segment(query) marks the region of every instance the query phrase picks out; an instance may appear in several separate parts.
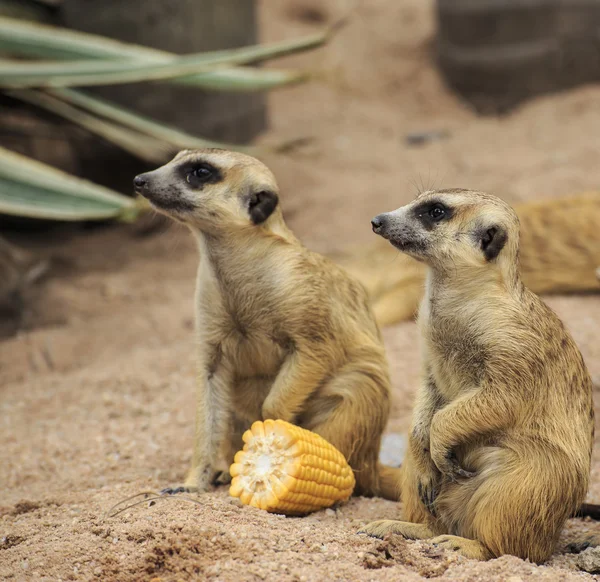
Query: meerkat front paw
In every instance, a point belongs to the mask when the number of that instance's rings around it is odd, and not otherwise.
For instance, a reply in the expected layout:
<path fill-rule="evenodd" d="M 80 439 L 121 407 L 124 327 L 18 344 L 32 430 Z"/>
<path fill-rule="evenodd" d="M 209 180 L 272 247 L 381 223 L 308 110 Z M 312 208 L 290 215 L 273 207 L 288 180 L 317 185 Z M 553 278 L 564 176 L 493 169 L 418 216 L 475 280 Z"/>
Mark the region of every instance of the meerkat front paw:
<path fill-rule="evenodd" d="M 435 506 L 435 502 L 439 493 L 440 481 L 439 476 L 431 474 L 433 475 L 421 476 L 420 475 L 417 487 L 418 487 L 418 493 L 421 501 L 430 514 L 435 517 L 437 516 Z"/>
<path fill-rule="evenodd" d="M 441 449 L 441 448 L 434 450 L 432 447 L 431 456 L 432 460 L 439 471 L 444 475 L 453 480 L 457 480 L 459 477 L 466 478 L 473 478 L 477 473 L 464 469 L 459 463 L 453 450 L 451 449 Z"/>

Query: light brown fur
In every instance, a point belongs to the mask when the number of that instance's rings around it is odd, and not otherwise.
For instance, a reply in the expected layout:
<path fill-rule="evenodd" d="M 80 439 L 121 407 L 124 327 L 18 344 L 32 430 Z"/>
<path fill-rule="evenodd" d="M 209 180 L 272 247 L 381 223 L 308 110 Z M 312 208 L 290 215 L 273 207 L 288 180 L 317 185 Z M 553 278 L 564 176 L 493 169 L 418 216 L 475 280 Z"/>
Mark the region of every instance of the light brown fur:
<path fill-rule="evenodd" d="M 594 273 L 600 262 L 600 192 L 590 192 L 568 197 L 523 203 L 514 206 L 521 223 L 521 271 L 524 284 L 534 292 L 540 294 L 600 291 L 600 285 Z M 378 323 L 382 326 L 389 325 L 414 317 L 423 294 L 426 270 L 425 266 L 407 255 L 399 255 L 395 249 L 381 239 L 363 251 L 349 252 L 333 258 L 365 286 L 370 296 Z"/>
<path fill-rule="evenodd" d="M 390 381 L 381 336 L 362 286 L 327 259 L 306 249 L 286 226 L 279 206 L 277 182 L 267 167 L 254 158 L 234 152 L 212 149 L 180 152 L 170 164 L 137 178 L 137 190 L 149 199 L 157 209 L 188 225 L 197 240 L 200 251 L 196 299 L 197 328 L 200 362 L 195 443 L 192 466 L 185 483 L 185 490 L 206 491 L 213 480 L 227 480 L 234 453 L 242 447 L 241 435 L 255 420 L 272 418 L 290 421 L 321 435 L 344 453 L 355 472 L 357 483 L 355 493 L 398 499 L 398 470 L 377 463 L 381 437 L 389 415 Z M 220 177 L 201 185 L 191 173 L 204 164 L 215 167 Z"/>
<path fill-rule="evenodd" d="M 551 557 L 564 522 L 580 508 L 588 487 L 594 427 L 591 380 L 575 343 L 557 316 L 521 282 L 518 266 L 519 222 L 515 212 L 499 198 L 479 192 L 455 190 L 422 193 L 413 203 L 374 219 L 374 229 L 398 247 L 427 265 L 427 287 L 418 317 L 423 344 L 423 381 L 416 400 L 407 456 L 403 466 L 402 498 L 405 522 L 383 521 L 369 524 L 364 531 L 377 537 L 393 531 L 409 538 L 434 538 L 430 541 L 471 558 L 486 559 L 508 553 L 540 563 Z M 436 204 L 442 204 L 443 219 L 432 218 Z"/>

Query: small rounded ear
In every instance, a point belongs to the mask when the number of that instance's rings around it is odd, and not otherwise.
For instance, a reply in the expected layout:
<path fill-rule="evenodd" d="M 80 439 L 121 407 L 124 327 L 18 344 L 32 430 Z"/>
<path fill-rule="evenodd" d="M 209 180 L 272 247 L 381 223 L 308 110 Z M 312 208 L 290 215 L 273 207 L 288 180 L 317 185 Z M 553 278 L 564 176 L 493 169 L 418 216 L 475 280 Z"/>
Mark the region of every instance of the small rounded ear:
<path fill-rule="evenodd" d="M 481 230 L 479 240 L 480 240 L 481 248 L 487 261 L 492 261 L 497 257 L 506 243 L 508 238 L 506 230 L 502 227 L 498 225 L 495 225 Z"/>
<path fill-rule="evenodd" d="M 275 192 L 267 190 L 263 190 L 251 194 L 248 198 L 248 210 L 250 218 L 254 224 L 261 224 L 273 213 L 278 203 L 278 197 Z"/>

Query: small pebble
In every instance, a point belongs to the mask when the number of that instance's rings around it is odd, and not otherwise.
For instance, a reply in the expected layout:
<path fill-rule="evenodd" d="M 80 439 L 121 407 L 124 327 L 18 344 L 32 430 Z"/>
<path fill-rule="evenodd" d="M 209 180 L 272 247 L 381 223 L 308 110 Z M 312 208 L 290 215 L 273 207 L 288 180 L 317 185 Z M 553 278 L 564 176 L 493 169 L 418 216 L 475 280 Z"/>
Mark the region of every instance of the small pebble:
<path fill-rule="evenodd" d="M 449 132 L 442 130 L 432 130 L 430 131 L 425 131 L 412 133 L 405 136 L 405 142 L 410 146 L 421 146 L 426 144 L 432 141 L 443 139 L 449 137 Z"/>
<path fill-rule="evenodd" d="M 576 562 L 578 567 L 582 570 L 591 574 L 600 574 L 600 547 L 596 547 L 594 548 L 589 548 L 583 551 L 578 557 Z"/>

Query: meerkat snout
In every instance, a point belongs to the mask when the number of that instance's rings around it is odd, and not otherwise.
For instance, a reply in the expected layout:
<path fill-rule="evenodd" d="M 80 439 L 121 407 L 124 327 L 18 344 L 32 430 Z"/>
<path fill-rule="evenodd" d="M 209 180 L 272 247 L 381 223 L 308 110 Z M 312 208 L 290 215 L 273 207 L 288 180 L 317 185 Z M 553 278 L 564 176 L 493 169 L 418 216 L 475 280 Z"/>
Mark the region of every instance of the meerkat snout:
<path fill-rule="evenodd" d="M 391 212 L 379 214 L 371 220 L 373 232 L 390 241 L 391 244 L 400 250 L 418 258 L 422 251 L 423 241 L 418 232 L 406 217 L 406 206 Z"/>
<path fill-rule="evenodd" d="M 385 222 L 385 215 L 381 214 L 382 215 L 378 215 L 371 220 L 372 230 L 377 234 L 379 234 L 382 229 L 384 228 Z"/>
<path fill-rule="evenodd" d="M 166 185 L 164 179 L 163 167 L 153 171 L 138 175 L 133 180 L 134 191 L 148 200 L 156 210 L 172 215 L 177 218 L 181 218 L 181 215 L 190 212 L 194 209 L 194 205 L 175 189 Z"/>
<path fill-rule="evenodd" d="M 141 193 L 141 191 L 147 183 L 147 180 L 144 174 L 142 174 L 135 177 L 133 182 L 134 186 L 134 190 Z"/>

